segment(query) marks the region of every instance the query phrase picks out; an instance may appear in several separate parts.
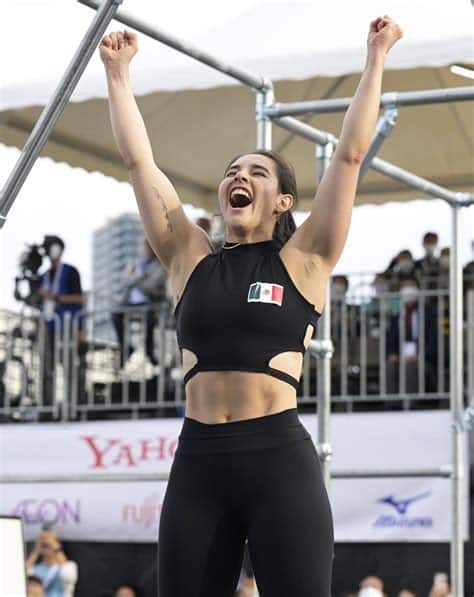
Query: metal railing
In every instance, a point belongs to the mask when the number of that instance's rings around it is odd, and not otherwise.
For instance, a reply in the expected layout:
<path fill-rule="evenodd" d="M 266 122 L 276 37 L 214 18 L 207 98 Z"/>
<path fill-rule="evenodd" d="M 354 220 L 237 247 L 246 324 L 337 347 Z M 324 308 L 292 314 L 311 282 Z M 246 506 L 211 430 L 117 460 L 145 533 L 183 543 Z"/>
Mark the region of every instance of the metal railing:
<path fill-rule="evenodd" d="M 80 311 L 71 321 L 67 314 L 62 324 L 57 315 L 49 325 L 39 311 L 0 312 L 0 414 L 3 420 L 72 420 L 103 417 L 112 418 L 150 416 L 184 416 L 185 401 L 180 351 L 177 344 L 171 304 L 164 302 L 150 306 L 121 307 Z M 331 299 L 331 326 L 333 355 L 331 361 L 331 401 L 333 409 L 350 411 L 363 408 L 397 409 L 449 407 L 449 294 L 447 290 L 420 291 L 409 299 L 396 292 L 371 295 L 357 290 L 342 297 Z M 474 401 L 474 289 L 466 293 L 464 327 L 465 396 L 467 404 Z M 316 410 L 318 374 L 316 340 L 312 340 L 304 357 L 298 403 L 305 410 Z M 95 322 L 105 317 L 121 322 L 123 329 L 122 342 L 99 339 L 95 331 Z"/>

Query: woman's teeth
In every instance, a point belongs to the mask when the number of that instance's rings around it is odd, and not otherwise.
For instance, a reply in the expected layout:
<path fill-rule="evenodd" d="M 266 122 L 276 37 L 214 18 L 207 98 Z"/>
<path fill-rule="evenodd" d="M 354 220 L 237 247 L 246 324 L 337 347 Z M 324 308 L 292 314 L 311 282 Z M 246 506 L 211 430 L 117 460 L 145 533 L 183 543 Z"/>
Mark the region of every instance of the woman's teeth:
<path fill-rule="evenodd" d="M 250 194 L 244 189 L 237 188 L 232 191 L 230 197 L 230 203 L 232 207 L 244 207 L 250 204 L 252 201 Z"/>

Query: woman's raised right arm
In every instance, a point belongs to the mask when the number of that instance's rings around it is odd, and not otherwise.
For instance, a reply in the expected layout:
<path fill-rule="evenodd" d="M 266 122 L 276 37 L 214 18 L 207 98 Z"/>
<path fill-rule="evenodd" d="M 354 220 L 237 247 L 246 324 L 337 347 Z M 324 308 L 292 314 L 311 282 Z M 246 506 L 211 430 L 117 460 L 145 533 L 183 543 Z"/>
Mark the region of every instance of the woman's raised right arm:
<path fill-rule="evenodd" d="M 208 236 L 197 226 L 190 221 L 185 213 L 177 193 L 171 182 L 155 163 L 151 145 L 143 119 L 132 91 L 129 73 L 129 63 L 138 50 L 136 34 L 130 31 L 111 33 L 104 37 L 100 46 L 100 54 L 105 66 L 109 96 L 110 119 L 115 140 L 130 176 L 147 239 L 166 269 L 170 272 L 175 258 L 183 264 L 186 260 L 185 252 L 193 255 L 208 254 L 212 248 Z"/>

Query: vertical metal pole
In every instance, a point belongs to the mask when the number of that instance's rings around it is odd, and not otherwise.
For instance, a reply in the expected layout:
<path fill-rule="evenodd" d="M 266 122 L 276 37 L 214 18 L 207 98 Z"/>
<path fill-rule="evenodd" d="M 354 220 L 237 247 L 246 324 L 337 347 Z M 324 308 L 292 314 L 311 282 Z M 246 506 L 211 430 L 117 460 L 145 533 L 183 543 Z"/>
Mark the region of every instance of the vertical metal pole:
<path fill-rule="evenodd" d="M 353 407 L 353 402 L 352 397 L 349 397 L 348 386 L 348 346 L 349 340 L 348 336 L 349 332 L 348 321 L 348 311 L 346 301 L 344 300 L 341 305 L 341 336 L 340 343 L 341 341 L 340 360 L 340 372 L 341 376 L 340 381 L 340 385 L 341 389 L 340 393 L 341 397 L 346 401 L 348 411 L 352 413 Z"/>
<path fill-rule="evenodd" d="M 361 304 L 359 314 L 360 312 L 360 372 L 359 395 L 361 399 L 367 399 L 367 354 L 368 350 L 367 329 L 367 313 L 365 304 Z"/>
<path fill-rule="evenodd" d="M 425 291 L 419 291 L 419 314 L 418 337 L 418 358 L 417 362 L 418 384 L 417 390 L 419 394 L 424 396 L 425 392 L 425 361 L 426 357 L 425 342 L 425 334 L 426 324 L 425 320 L 426 308 L 427 303 L 430 304 L 430 296 L 427 301 L 426 299 Z"/>
<path fill-rule="evenodd" d="M 467 380 L 468 402 L 474 408 L 474 289 L 467 292 L 467 354 Z"/>
<path fill-rule="evenodd" d="M 62 350 L 63 364 L 63 397 L 61 415 L 61 421 L 67 421 L 69 417 L 70 399 L 72 391 L 70 370 L 71 372 L 71 351 L 73 338 L 71 332 L 71 314 L 68 310 L 64 315 L 63 324 Z"/>
<path fill-rule="evenodd" d="M 48 104 L 44 108 L 23 149 L 19 158 L 0 195 L 0 230 L 6 220 L 6 216 L 29 173 L 63 111 L 78 82 L 106 29 L 123 0 L 104 0 L 97 11 L 91 24 L 80 44 L 65 73 Z"/>
<path fill-rule="evenodd" d="M 159 374 L 157 386 L 158 401 L 160 406 L 163 410 L 163 412 L 166 417 L 165 404 L 165 378 L 166 370 L 165 366 L 166 352 L 166 348 L 165 344 L 166 340 L 166 324 L 168 315 L 167 310 L 167 305 L 165 301 L 160 303 L 157 309 L 159 320 L 158 325 L 160 342 L 159 347 Z"/>
<path fill-rule="evenodd" d="M 71 380 L 69 406 L 69 414 L 70 418 L 76 418 L 78 399 L 79 371 L 78 344 L 76 340 L 78 336 L 79 326 L 79 318 L 82 314 L 82 310 L 74 316 L 72 322 L 72 333 L 71 356 L 71 361 L 70 365 L 71 369 L 71 374 L 70 376 Z"/>
<path fill-rule="evenodd" d="M 54 327 L 53 340 L 54 362 L 54 367 L 52 367 L 52 393 L 52 403 L 53 407 L 52 412 L 55 418 L 58 418 L 59 401 L 58 382 L 58 377 L 57 373 L 61 359 L 61 344 L 63 340 L 61 334 L 61 321 L 58 313 L 53 313 Z M 63 393 L 64 391 L 64 382 L 63 384 Z M 47 321 L 45 325 L 49 325 Z M 43 397 L 43 403 L 44 401 L 44 395 Z"/>
<path fill-rule="evenodd" d="M 387 345 L 387 312 L 388 310 L 386 298 L 379 298 L 379 331 L 380 329 L 379 338 L 379 395 L 387 396 L 387 361 L 386 357 Z"/>
<path fill-rule="evenodd" d="M 318 449 L 325 486 L 329 492 L 330 476 L 330 463 L 332 455 L 332 450 L 330 442 L 331 383 L 331 360 L 333 353 L 333 348 L 331 340 L 331 306 L 330 281 L 328 281 L 325 304 L 317 329 L 317 338 L 320 342 L 320 348 L 317 352 L 317 411 L 318 433 Z M 316 145 L 317 171 L 318 184 L 320 182 L 329 163 L 334 149 L 334 144 L 330 142 L 323 145 Z"/>
<path fill-rule="evenodd" d="M 438 370 L 437 385 L 437 392 L 440 394 L 445 392 L 445 333 L 444 335 L 445 327 L 444 319 L 445 315 L 445 301 L 449 301 L 449 294 L 447 297 L 442 288 L 440 292 L 438 289 L 437 302 L 437 315 L 438 327 L 437 331 L 438 339 L 438 353 L 437 366 Z"/>
<path fill-rule="evenodd" d="M 272 82 L 265 78 L 266 87 L 260 91 L 257 92 L 256 103 L 257 136 L 257 149 L 272 150 L 272 122 L 268 116 L 264 113 L 265 108 L 273 104 L 274 102 L 274 92 Z"/>
<path fill-rule="evenodd" d="M 453 597 L 462 597 L 464 589 L 463 516 L 464 449 L 464 431 L 462 423 L 463 411 L 463 314 L 462 305 L 463 299 L 462 282 L 460 223 L 460 215 L 461 207 L 452 205 L 452 245 L 450 257 L 450 390 L 450 401 L 452 420 L 452 524 L 451 551 L 451 588 Z"/>
<path fill-rule="evenodd" d="M 44 401 L 44 397 L 43 392 L 44 388 L 45 368 L 45 358 L 46 336 L 46 323 L 44 318 L 40 312 L 37 316 L 37 324 L 38 334 L 37 338 L 38 346 L 38 383 L 34 397 L 37 405 L 42 405 Z M 8 387 L 6 396 L 8 397 Z M 7 356 L 6 363 L 8 359 L 8 352 Z"/>

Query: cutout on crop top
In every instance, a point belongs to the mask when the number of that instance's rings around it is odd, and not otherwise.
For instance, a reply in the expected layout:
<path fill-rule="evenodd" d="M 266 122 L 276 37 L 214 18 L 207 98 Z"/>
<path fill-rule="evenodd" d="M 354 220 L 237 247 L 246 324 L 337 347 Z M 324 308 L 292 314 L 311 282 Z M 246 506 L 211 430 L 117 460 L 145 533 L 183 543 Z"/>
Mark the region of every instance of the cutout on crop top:
<path fill-rule="evenodd" d="M 298 390 L 304 354 L 314 333 L 315 326 L 321 314 L 316 310 L 314 306 L 302 293 L 289 273 L 279 253 L 275 252 L 277 260 L 273 262 L 271 274 L 264 273 L 263 277 L 267 275 L 290 289 L 291 301 L 295 300 L 295 309 L 299 308 L 299 316 L 305 316 L 306 320 L 303 330 L 299 329 L 298 336 L 288 341 L 288 351 L 283 348 L 284 343 L 280 340 L 281 352 L 269 350 L 261 351 L 259 365 L 254 367 L 249 363 L 223 368 L 222 363 L 213 365 L 207 353 L 206 360 L 200 360 L 198 351 L 194 352 L 190 346 L 186 347 L 186 340 L 180 347 L 182 362 L 182 368 L 185 386 L 198 372 L 237 371 L 257 372 L 266 374 L 290 384 Z M 199 297 L 199 291 L 203 291 L 202 277 L 197 277 L 203 267 L 211 268 L 215 266 L 214 256 L 210 254 L 208 259 L 202 258 L 189 275 L 183 290 L 174 310 L 175 317 L 182 317 L 182 311 L 178 313 L 178 309 L 183 303 L 184 295 L 194 291 Z M 275 241 L 267 241 L 260 243 L 253 243 L 249 246 L 241 247 L 245 250 L 251 249 L 257 245 L 259 249 L 271 248 Z M 301 308 L 302 301 L 306 306 L 307 316 Z M 189 287 L 192 277 L 196 287 Z M 237 259 L 237 252 L 231 259 Z M 219 255 L 219 265 L 223 256 Z M 272 277 L 276 274 L 276 280 Z M 281 273 L 283 269 L 283 278 Z"/>
<path fill-rule="evenodd" d="M 294 378 L 297 383 L 301 373 L 303 361 L 303 353 L 295 351 L 285 351 L 275 355 L 268 361 L 268 366 Z M 183 377 L 197 365 L 199 360 L 197 355 L 192 351 L 186 348 L 181 349 Z M 314 325 L 309 323 L 307 326 L 304 341 L 304 347 L 307 348 L 312 337 L 315 329 Z M 289 362 L 289 357 L 292 357 L 292 362 Z"/>

